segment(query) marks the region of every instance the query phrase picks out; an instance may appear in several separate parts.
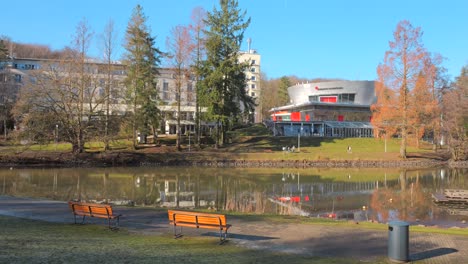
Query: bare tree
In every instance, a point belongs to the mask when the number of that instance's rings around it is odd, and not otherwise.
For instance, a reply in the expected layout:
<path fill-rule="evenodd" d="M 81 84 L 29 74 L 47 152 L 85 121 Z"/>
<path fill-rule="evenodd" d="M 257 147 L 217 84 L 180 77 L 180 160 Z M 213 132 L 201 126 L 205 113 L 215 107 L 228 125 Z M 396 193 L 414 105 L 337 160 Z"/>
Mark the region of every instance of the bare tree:
<path fill-rule="evenodd" d="M 78 24 L 72 43 L 74 45 L 63 59 L 42 64 L 40 69 L 31 71 L 30 75 L 20 92 L 19 99 L 14 108 L 14 113 L 21 122 L 24 131 L 23 136 L 37 142 L 47 142 L 55 132 L 60 131 L 61 139 L 71 143 L 74 154 L 83 152 L 88 133 L 95 126 L 94 121 L 97 109 L 99 109 L 98 90 L 96 75 L 97 70 L 93 63 L 87 62 L 87 51 L 91 40 L 92 34 L 85 19 Z"/>
<path fill-rule="evenodd" d="M 94 111 L 85 112 L 85 105 L 88 105 L 91 111 L 93 108 L 93 99 L 97 93 L 97 89 L 96 82 L 92 78 L 94 73 L 92 68 L 88 67 L 87 59 L 87 55 L 93 34 L 89 27 L 87 20 L 83 19 L 77 26 L 75 35 L 72 43 L 72 47 L 75 52 L 72 53 L 71 61 L 71 65 L 75 67 L 74 73 L 71 73 L 69 76 L 74 87 L 78 88 L 78 96 L 77 107 L 78 105 L 77 118 L 78 125 L 77 128 L 77 148 L 72 151 L 79 153 L 83 152 L 84 148 L 86 127 L 85 121 L 90 121 L 90 117 L 85 120 L 85 115 L 90 115 Z"/>
<path fill-rule="evenodd" d="M 468 91 L 468 66 L 465 66 L 452 89 L 448 90 L 443 96 L 443 124 L 442 126 L 444 135 L 446 135 L 448 144 L 451 154 L 453 160 L 464 160 L 468 159 Z"/>
<path fill-rule="evenodd" d="M 175 99 L 177 106 L 177 142 L 176 140 L 177 149 L 180 150 L 181 132 L 180 124 L 181 118 L 181 103 L 183 95 L 181 94 L 185 91 L 187 100 L 189 96 L 188 89 L 182 90 L 182 84 L 190 85 L 190 68 L 191 56 L 194 46 L 191 42 L 190 32 L 188 28 L 183 26 L 176 26 L 171 31 L 171 37 L 167 37 L 166 44 L 169 53 L 168 62 L 173 72 L 173 76 L 175 77 Z"/>
<path fill-rule="evenodd" d="M 114 28 L 114 24 L 113 20 L 109 20 L 105 27 L 104 31 L 102 35 L 103 51 L 104 59 L 106 66 L 105 72 L 106 76 L 104 101 L 105 107 L 104 142 L 105 144 L 105 150 L 109 150 L 109 144 L 110 134 L 109 136 L 110 103 L 112 91 L 111 91 L 114 80 L 114 69 L 113 58 L 115 55 L 116 42 L 117 36 L 116 32 Z"/>
<path fill-rule="evenodd" d="M 200 80 L 201 76 L 201 63 L 205 57 L 205 38 L 204 31 L 206 28 L 205 18 L 206 20 L 207 12 L 201 7 L 197 7 L 192 10 L 191 21 L 189 28 L 191 32 L 192 40 L 193 45 L 194 43 L 192 63 L 193 72 L 195 76 L 196 86 L 196 101 L 195 122 L 196 144 L 200 144 L 201 132 L 201 117 L 202 113 L 201 108 L 203 104 L 201 102 L 202 97 L 201 92 L 201 84 Z"/>

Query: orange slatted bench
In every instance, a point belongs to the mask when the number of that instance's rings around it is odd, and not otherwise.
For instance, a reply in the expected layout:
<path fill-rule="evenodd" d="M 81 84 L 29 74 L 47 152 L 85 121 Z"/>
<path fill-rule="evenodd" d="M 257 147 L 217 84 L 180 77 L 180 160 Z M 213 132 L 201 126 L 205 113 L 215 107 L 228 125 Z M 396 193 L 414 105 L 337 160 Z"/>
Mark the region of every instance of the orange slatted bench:
<path fill-rule="evenodd" d="M 82 220 L 81 224 L 84 224 L 85 220 L 85 217 L 90 217 L 103 218 L 108 220 L 108 225 L 110 229 L 118 229 L 119 223 L 119 219 L 122 214 L 115 214 L 112 209 L 111 205 L 88 203 L 69 201 L 68 204 L 74 215 L 75 224 L 77 223 L 76 218 L 78 216 L 82 216 Z M 115 220 L 115 224 L 111 226 L 111 220 Z"/>
<path fill-rule="evenodd" d="M 227 233 L 231 225 L 226 223 L 226 216 L 219 214 L 203 213 L 184 211 L 168 210 L 168 214 L 169 222 L 174 228 L 174 237 L 178 238 L 182 236 L 182 227 L 202 228 L 207 229 L 215 229 L 219 230 L 220 238 L 220 244 L 225 242 L 227 238 Z M 180 232 L 177 232 L 177 227 L 180 227 Z"/>

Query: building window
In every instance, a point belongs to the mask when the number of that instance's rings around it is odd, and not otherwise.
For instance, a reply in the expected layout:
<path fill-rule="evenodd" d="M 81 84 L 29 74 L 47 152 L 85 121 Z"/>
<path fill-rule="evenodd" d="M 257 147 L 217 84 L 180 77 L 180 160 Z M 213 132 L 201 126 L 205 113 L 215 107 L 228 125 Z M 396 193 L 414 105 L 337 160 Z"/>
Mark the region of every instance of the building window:
<path fill-rule="evenodd" d="M 256 96 L 255 92 L 251 92 L 251 96 L 254 97 Z"/>
<path fill-rule="evenodd" d="M 251 72 L 255 72 L 256 71 L 254 67 L 252 67 L 251 70 Z"/>
<path fill-rule="evenodd" d="M 340 103 L 354 103 L 355 98 L 355 94 L 340 94 L 337 96 L 339 97 L 338 100 Z"/>
<path fill-rule="evenodd" d="M 191 82 L 188 82 L 187 85 L 187 91 L 192 92 L 193 90 L 193 86 Z"/>
<path fill-rule="evenodd" d="M 163 81 L 163 100 L 169 100 L 169 83 L 165 81 Z"/>
<path fill-rule="evenodd" d="M 256 78 L 253 74 L 251 77 L 252 82 L 253 81 L 257 80 L 256 79 Z"/>
<path fill-rule="evenodd" d="M 321 96 L 320 98 L 320 102 L 331 103 L 336 103 L 337 101 L 337 97 L 335 96 Z"/>
<path fill-rule="evenodd" d="M 251 89 L 256 89 L 256 85 L 255 84 L 251 84 Z"/>
<path fill-rule="evenodd" d="M 256 65 L 256 60 L 252 60 L 251 63 L 252 65 Z"/>

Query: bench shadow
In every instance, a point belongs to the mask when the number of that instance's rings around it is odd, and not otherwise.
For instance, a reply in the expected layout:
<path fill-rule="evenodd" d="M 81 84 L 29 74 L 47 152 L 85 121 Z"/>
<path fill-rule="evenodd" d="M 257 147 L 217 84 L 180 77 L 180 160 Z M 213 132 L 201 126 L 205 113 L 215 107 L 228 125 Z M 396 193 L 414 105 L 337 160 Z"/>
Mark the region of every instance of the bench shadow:
<path fill-rule="evenodd" d="M 232 233 L 228 233 L 228 239 L 236 239 L 254 241 L 269 240 L 276 239 L 280 239 L 277 237 L 259 236 L 253 235 L 249 235 Z M 215 232 L 207 232 L 200 235 L 204 236 L 208 236 L 219 237 L 219 233 Z"/>
<path fill-rule="evenodd" d="M 458 252 L 458 250 L 453 248 L 436 248 L 438 249 L 434 249 L 426 251 L 413 254 L 410 255 L 410 260 L 413 261 L 417 261 L 445 255 L 453 253 Z"/>

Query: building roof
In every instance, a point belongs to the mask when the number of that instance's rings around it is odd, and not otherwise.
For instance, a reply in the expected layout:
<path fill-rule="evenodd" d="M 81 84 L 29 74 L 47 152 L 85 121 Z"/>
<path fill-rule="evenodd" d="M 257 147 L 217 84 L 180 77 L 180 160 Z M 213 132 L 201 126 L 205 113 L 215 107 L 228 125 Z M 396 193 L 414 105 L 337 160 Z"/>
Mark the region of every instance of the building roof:
<path fill-rule="evenodd" d="M 371 107 L 369 105 L 365 105 L 348 103 L 336 103 L 318 102 L 307 102 L 299 104 L 294 104 L 277 107 L 270 109 L 270 112 L 279 111 L 291 110 L 297 108 L 306 106 L 317 105 L 331 106 L 344 107 L 352 107 L 363 108 L 367 108 Z"/>

